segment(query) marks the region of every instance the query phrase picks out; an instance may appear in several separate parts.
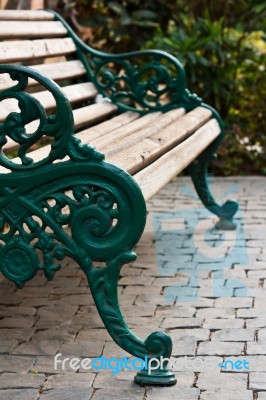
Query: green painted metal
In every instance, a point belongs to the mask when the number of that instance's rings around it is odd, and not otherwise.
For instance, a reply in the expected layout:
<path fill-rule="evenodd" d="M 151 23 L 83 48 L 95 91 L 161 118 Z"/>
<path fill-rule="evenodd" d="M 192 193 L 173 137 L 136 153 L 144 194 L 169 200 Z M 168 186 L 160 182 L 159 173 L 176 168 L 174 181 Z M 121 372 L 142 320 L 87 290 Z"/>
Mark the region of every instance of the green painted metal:
<path fill-rule="evenodd" d="M 185 71 L 181 63 L 177 58 L 166 52 L 157 50 L 138 51 L 129 53 L 119 54 L 113 54 L 98 51 L 87 45 L 80 39 L 62 17 L 57 13 L 51 10 L 46 10 L 54 14 L 56 20 L 59 20 L 66 28 L 69 36 L 73 39 L 77 49 L 76 55 L 82 61 L 87 72 L 87 79 L 95 84 L 100 94 L 109 99 L 117 105 L 120 111 L 136 111 L 142 114 L 154 111 L 160 111 L 164 112 L 179 107 L 184 107 L 189 111 L 202 103 L 202 99 L 195 94 L 190 93 L 187 88 L 186 75 Z"/>
<path fill-rule="evenodd" d="M 48 279 L 52 279 L 56 271 L 62 267 L 60 263 L 66 255 L 73 258 L 80 266 L 86 275 L 99 313 L 108 331 L 118 345 L 136 357 L 145 358 L 169 358 L 172 350 L 172 342 L 169 336 L 161 332 L 154 332 L 144 341 L 135 336 L 128 328 L 120 311 L 117 295 L 117 283 L 120 270 L 124 264 L 135 260 L 136 255 L 132 250 L 143 232 L 146 218 L 146 208 L 142 193 L 132 177 L 124 171 L 104 161 L 104 156 L 91 146 L 82 144 L 73 134 L 74 126 L 71 106 L 57 84 L 28 67 L 0 66 L 0 74 L 8 73 L 15 82 L 14 86 L 0 93 L 0 102 L 11 97 L 18 101 L 20 112 L 11 112 L 0 126 L 0 166 L 9 173 L 0 173 L 0 271 L 19 287 L 34 276 L 38 270 L 43 270 Z M 87 79 L 95 84 L 99 92 L 117 105 L 119 112 L 133 110 L 143 114 L 155 111 L 166 111 L 179 107 L 191 110 L 200 105 L 211 110 L 221 127 L 221 135 L 190 165 L 189 170 L 197 192 L 203 203 L 209 210 L 220 217 L 217 228 L 230 229 L 236 228 L 232 220 L 237 208 L 237 203 L 228 200 L 223 206 L 217 204 L 211 194 L 206 180 L 208 164 L 224 136 L 223 124 L 219 114 L 186 88 L 186 76 L 182 64 L 174 57 L 164 52 L 153 50 L 118 55 L 99 52 L 84 44 L 60 16 L 54 12 L 56 18 L 64 24 L 77 47 L 76 55 L 83 63 L 87 73 Z M 48 116 L 40 102 L 26 92 L 29 78 L 34 79 L 52 93 L 56 102 L 56 113 Z M 173 385 L 176 381 L 174 375 L 168 371 L 166 361 L 164 367 L 149 375 L 147 370 L 137 373 L 135 381 L 142 384 Z M 52 139 L 49 153 L 40 161 L 34 161 L 28 154 L 29 148 L 39 142 L 44 136 Z M 10 159 L 4 154 L 3 147 L 9 137 L 19 145 L 16 159 Z M 25 126 L 36 119 L 40 122 L 35 131 L 28 135 Z"/>
<path fill-rule="evenodd" d="M 52 12 L 57 20 L 61 21 L 68 31 L 69 35 L 73 40 L 77 48 L 77 56 L 83 63 L 87 72 L 87 78 L 94 83 L 98 90 L 103 96 L 108 98 L 117 105 L 120 111 L 132 110 L 144 114 L 154 111 L 160 111 L 165 112 L 175 108 L 182 107 L 189 111 L 199 106 L 208 108 L 219 123 L 221 130 L 221 134 L 201 155 L 188 169 L 197 192 L 204 206 L 211 212 L 218 216 L 220 220 L 216 224 L 217 229 L 236 229 L 236 224 L 232 221 L 239 205 L 233 200 L 228 200 L 224 205 L 219 205 L 214 199 L 209 188 L 207 178 L 208 166 L 224 136 L 223 122 L 218 112 L 208 105 L 203 103 L 203 100 L 196 95 L 191 93 L 187 88 L 186 75 L 184 68 L 178 59 L 168 53 L 157 50 L 140 51 L 122 54 L 109 54 L 95 50 L 81 41 L 71 28 L 59 14 Z"/>
<path fill-rule="evenodd" d="M 144 229 L 146 218 L 146 205 L 140 189 L 130 175 L 122 170 L 104 161 L 104 156 L 89 145 L 84 145 L 73 136 L 74 125 L 71 107 L 58 85 L 28 67 L 0 66 L 0 74 L 7 73 L 17 83 L 0 94 L 0 104 L 4 99 L 13 98 L 18 101 L 20 112 L 11 112 L 0 126 L 0 165 L 7 171 L 0 174 L 0 271 L 19 287 L 34 276 L 38 270 L 43 270 L 46 277 L 50 280 L 61 267 L 60 262 L 65 256 L 69 256 L 78 263 L 86 275 L 100 315 L 109 333 L 120 346 L 131 354 L 141 358 L 170 357 L 172 342 L 169 336 L 161 332 L 154 332 L 144 341 L 136 337 L 128 328 L 120 311 L 117 296 L 117 282 L 122 265 L 132 261 L 137 257 L 132 249 L 138 241 Z M 43 107 L 36 99 L 26 92 L 29 78 L 35 79 L 53 94 L 57 106 L 55 115 L 47 115 Z M 44 135 L 53 138 L 49 154 L 40 161 L 36 162 L 28 156 L 27 151 L 32 145 L 39 142 Z M 176 382 L 174 375 L 169 372 L 165 366 L 162 370 L 143 378 L 135 378 L 139 381 L 170 385 Z M 4 154 L 3 147 L 9 137 L 19 145 L 18 157 L 11 160 Z M 27 134 L 25 126 L 36 119 L 40 122 L 35 132 Z M 69 160 L 52 163 L 67 156 Z M 69 225 L 70 235 L 64 228 Z M 102 267 L 97 267 L 98 262 L 102 263 Z"/>

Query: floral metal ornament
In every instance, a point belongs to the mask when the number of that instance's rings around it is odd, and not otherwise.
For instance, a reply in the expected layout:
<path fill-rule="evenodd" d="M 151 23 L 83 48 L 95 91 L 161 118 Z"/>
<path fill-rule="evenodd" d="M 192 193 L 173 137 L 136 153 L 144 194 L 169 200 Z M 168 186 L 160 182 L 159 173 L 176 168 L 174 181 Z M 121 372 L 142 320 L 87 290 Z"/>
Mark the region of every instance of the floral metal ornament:
<path fill-rule="evenodd" d="M 1 145 L 0 162 L 2 169 L 0 175 L 0 271 L 20 288 L 40 270 L 43 270 L 46 277 L 50 280 L 61 267 L 60 263 L 65 256 L 69 256 L 79 264 L 87 277 L 99 313 L 108 331 L 118 345 L 130 353 L 141 358 L 170 357 L 172 345 L 170 337 L 162 332 L 154 332 L 144 341 L 138 338 L 129 330 L 120 311 L 117 295 L 117 283 L 121 266 L 136 259 L 136 255 L 132 250 L 142 234 L 146 219 L 146 206 L 141 190 L 129 174 L 115 166 L 104 161 L 104 156 L 89 145 L 84 145 L 73 136 L 74 127 L 71 107 L 66 97 L 56 84 L 30 68 L 14 66 L 0 66 L 0 74 L 7 74 L 18 83 L 0 93 L 0 106 L 3 99 L 13 98 L 17 100 L 20 112 L 11 112 L 0 126 L 0 141 Z M 33 96 L 26 92 L 29 78 L 34 79 L 52 93 L 56 102 L 56 113 L 48 116 L 43 107 Z M 155 376 L 144 372 L 136 377 L 137 382 L 171 385 L 176 382 L 174 375 L 165 368 L 157 371 Z M 41 160 L 35 161 L 28 155 L 27 150 L 44 136 L 53 138 L 49 154 Z M 9 137 L 19 145 L 17 157 L 11 160 L 4 154 L 3 147 Z M 36 119 L 40 122 L 35 131 L 29 135 L 24 127 Z M 65 157 L 69 159 L 60 162 L 52 163 Z M 97 267 L 98 260 L 102 263 L 102 267 Z"/>

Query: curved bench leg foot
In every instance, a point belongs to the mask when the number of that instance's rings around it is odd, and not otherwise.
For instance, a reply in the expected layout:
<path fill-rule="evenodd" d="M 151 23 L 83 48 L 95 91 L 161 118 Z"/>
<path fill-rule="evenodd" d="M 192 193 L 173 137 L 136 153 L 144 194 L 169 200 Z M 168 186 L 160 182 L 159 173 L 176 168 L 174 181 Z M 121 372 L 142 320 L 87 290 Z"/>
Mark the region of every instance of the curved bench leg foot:
<path fill-rule="evenodd" d="M 106 267 L 96 268 L 91 266 L 83 269 L 86 273 L 93 297 L 100 316 L 107 330 L 115 342 L 123 349 L 139 359 L 136 368 L 139 372 L 135 378 L 135 382 L 142 384 L 165 385 L 172 385 L 176 383 L 176 379 L 174 375 L 168 371 L 167 366 L 172 350 L 172 341 L 170 337 L 163 332 L 152 332 L 144 342 L 132 333 L 124 320 L 119 307 L 117 291 L 117 284 L 121 267 L 126 263 L 133 262 L 136 258 L 135 253 L 129 251 L 118 256 L 111 261 L 107 263 Z M 149 374 L 148 368 L 150 364 L 152 367 Z"/>
<path fill-rule="evenodd" d="M 208 210 L 219 217 L 219 221 L 215 225 L 217 229 L 228 230 L 232 230 L 236 229 L 236 225 L 233 221 L 233 217 L 238 209 L 238 203 L 233 200 L 227 200 L 223 205 L 219 205 L 214 199 L 210 192 L 208 182 L 207 180 L 208 162 L 199 160 L 195 160 L 188 168 L 194 185 L 197 193 L 203 204 Z"/>

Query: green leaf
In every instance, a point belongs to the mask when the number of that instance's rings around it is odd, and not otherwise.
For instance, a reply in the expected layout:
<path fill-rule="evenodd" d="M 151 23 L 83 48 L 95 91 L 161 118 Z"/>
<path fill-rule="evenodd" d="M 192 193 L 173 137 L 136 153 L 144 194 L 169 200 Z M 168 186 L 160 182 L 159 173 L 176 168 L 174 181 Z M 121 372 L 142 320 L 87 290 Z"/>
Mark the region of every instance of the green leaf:
<path fill-rule="evenodd" d="M 157 14 L 154 12 L 150 10 L 146 9 L 141 9 L 143 10 L 134 11 L 132 14 L 132 18 L 137 20 L 144 19 L 155 19 L 157 18 Z"/>

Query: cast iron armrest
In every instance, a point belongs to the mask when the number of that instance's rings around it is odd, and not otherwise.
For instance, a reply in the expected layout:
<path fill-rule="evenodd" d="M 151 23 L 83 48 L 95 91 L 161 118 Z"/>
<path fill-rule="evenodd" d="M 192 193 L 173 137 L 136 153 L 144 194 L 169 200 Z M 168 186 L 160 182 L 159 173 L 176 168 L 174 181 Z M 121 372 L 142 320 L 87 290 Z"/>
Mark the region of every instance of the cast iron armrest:
<path fill-rule="evenodd" d="M 172 55 L 166 52 L 157 50 L 138 51 L 121 54 L 110 54 L 96 50 L 84 43 L 75 33 L 60 15 L 51 10 L 47 10 L 54 14 L 56 19 L 61 21 L 68 31 L 74 42 L 77 48 L 78 56 L 85 66 L 88 75 L 88 79 L 94 83 L 100 94 L 109 99 L 118 106 L 121 111 L 132 110 L 144 114 L 150 111 L 160 111 L 164 112 L 174 108 L 183 107 L 188 111 L 202 104 L 202 99 L 195 94 L 190 93 L 187 88 L 186 75 L 185 71 L 180 61 Z"/>

